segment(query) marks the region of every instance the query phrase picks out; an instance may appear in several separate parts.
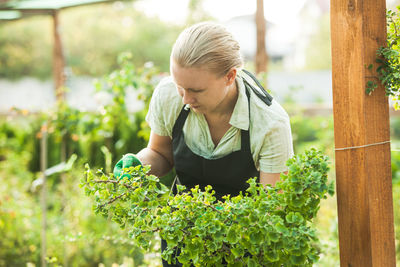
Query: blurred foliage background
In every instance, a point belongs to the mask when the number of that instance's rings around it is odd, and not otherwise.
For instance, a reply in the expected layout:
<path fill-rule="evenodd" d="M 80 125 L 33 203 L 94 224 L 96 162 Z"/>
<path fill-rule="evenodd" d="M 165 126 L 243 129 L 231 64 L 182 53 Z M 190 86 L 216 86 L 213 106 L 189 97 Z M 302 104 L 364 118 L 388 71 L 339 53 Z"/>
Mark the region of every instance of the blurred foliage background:
<path fill-rule="evenodd" d="M 116 224 L 93 214 L 91 204 L 78 185 L 84 171 L 83 165 L 87 162 L 108 172 L 123 154 L 138 151 L 146 145 L 149 137 L 149 129 L 144 119 L 148 102 L 155 86 L 169 69 L 169 57 L 171 46 L 181 30 L 188 24 L 212 18 L 201 6 L 201 1 L 188 1 L 189 16 L 186 22 L 178 25 L 164 22 L 155 17 L 149 17 L 135 9 L 130 1 L 96 5 L 64 10 L 60 16 L 66 61 L 70 75 L 100 77 L 93 85 L 97 92 L 106 92 L 110 99 L 109 103 L 99 108 L 97 112 L 88 112 L 75 109 L 64 103 L 58 103 L 50 110 L 32 113 L 26 110 L 14 110 L 0 116 L 0 237 L 0 266 L 40 266 L 40 234 L 41 224 L 40 191 L 41 187 L 40 156 L 41 129 L 45 123 L 48 133 L 48 167 L 53 166 L 76 155 L 77 159 L 71 169 L 48 176 L 47 239 L 47 253 L 49 266 L 161 266 L 159 251 L 159 241 L 155 238 L 151 252 L 140 250 Z M 52 33 L 50 17 L 36 16 L 22 20 L 4 23 L 0 23 L 0 78 L 17 79 L 29 76 L 46 80 L 52 77 Z M 331 158 L 332 171 L 334 168 L 333 115 L 307 115 L 306 110 L 290 97 L 290 92 L 283 104 L 290 115 L 295 153 L 299 153 L 311 147 L 320 149 Z M 321 259 L 318 266 L 339 266 L 337 227 L 336 198 L 332 197 L 323 202 L 315 224 L 319 232 L 321 251 Z M 329 17 L 324 16 L 318 21 L 319 31 L 310 39 L 305 70 L 330 69 Z M 395 215 L 397 255 L 400 255 L 400 152 L 395 148 L 400 148 L 400 118 L 394 116 L 391 120 L 393 189 Z M 143 110 L 129 112 L 126 97 L 126 88 L 132 88 L 137 94 L 137 98 L 145 103 Z M 168 186 L 171 174 L 163 179 Z M 335 179 L 333 170 L 329 179 Z"/>
<path fill-rule="evenodd" d="M 173 43 L 184 25 L 176 25 L 165 23 L 154 17 L 148 17 L 134 8 L 131 2 L 119 2 L 119 4 L 99 4 L 63 10 L 60 14 L 60 24 L 67 66 L 74 75 L 84 75 L 96 77 L 107 74 L 117 67 L 116 58 L 120 52 L 130 52 L 135 56 L 131 59 L 135 65 L 141 65 L 150 60 L 163 71 L 169 71 L 169 53 Z M 51 16 L 35 16 L 26 19 L 5 23 L 0 23 L 0 78 L 17 79 L 26 76 L 48 79 L 52 76 L 52 62 L 53 36 Z"/>

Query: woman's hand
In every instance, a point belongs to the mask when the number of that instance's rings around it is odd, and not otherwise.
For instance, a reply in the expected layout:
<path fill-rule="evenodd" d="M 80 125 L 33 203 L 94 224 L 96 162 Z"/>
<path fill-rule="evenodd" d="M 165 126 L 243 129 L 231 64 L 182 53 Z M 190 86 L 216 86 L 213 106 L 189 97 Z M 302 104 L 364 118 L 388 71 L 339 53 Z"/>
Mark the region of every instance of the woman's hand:
<path fill-rule="evenodd" d="M 142 164 L 140 160 L 133 154 L 131 153 L 127 153 L 129 154 L 124 155 L 117 163 L 114 168 L 113 173 L 115 178 L 119 178 L 121 179 L 126 176 L 130 179 L 130 175 L 128 174 L 123 174 L 121 177 L 121 173 L 122 175 L 124 169 L 126 168 L 138 166 L 142 166 Z"/>

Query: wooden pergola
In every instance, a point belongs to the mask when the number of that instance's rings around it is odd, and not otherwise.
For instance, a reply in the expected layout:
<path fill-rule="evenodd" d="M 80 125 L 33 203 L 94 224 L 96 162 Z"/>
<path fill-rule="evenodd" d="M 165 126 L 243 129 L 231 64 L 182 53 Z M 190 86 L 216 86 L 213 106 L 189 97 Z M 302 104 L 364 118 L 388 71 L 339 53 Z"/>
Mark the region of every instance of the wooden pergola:
<path fill-rule="evenodd" d="M 376 72 L 365 67 L 375 63 L 377 48 L 386 45 L 386 5 L 385 0 L 331 0 L 332 77 L 333 85 L 333 100 L 336 170 L 336 179 L 339 229 L 340 262 L 342 267 L 396 266 L 394 233 L 390 144 L 389 121 L 389 103 L 384 88 L 376 78 Z M 370 95 L 365 94 L 366 82 L 370 80 L 374 80 L 380 86 Z"/>
<path fill-rule="evenodd" d="M 97 3 L 112 2 L 116 0 L 0 0 L 0 20 L 15 20 L 37 15 L 50 15 L 53 19 L 53 38 L 54 42 L 53 51 L 53 74 L 55 94 L 58 101 L 61 101 L 65 99 L 65 92 L 63 89 L 66 79 L 64 71 L 65 63 L 65 58 L 64 58 L 62 41 L 60 33 L 59 12 L 64 9 L 86 5 L 96 4 Z"/>

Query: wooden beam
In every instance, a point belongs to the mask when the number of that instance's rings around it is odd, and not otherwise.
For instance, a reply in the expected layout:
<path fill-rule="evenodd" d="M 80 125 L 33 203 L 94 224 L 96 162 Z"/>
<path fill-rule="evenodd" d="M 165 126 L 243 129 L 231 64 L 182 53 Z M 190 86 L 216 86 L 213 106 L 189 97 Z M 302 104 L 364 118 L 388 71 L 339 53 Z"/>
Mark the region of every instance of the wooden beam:
<path fill-rule="evenodd" d="M 42 216 L 41 231 L 41 267 L 47 267 L 47 262 L 46 257 L 47 259 L 47 210 L 48 206 L 47 195 L 48 194 L 47 189 L 47 181 L 46 172 L 48 161 L 48 148 L 47 144 L 48 132 L 47 125 L 48 124 L 44 123 L 41 128 L 41 134 L 40 157 L 40 163 L 42 175 L 42 184 L 40 197 L 41 205 Z"/>
<path fill-rule="evenodd" d="M 64 57 L 62 47 L 59 24 L 58 13 L 59 11 L 55 10 L 52 15 L 53 17 L 53 27 L 54 37 L 53 60 L 53 69 L 54 83 L 56 95 L 56 99 L 59 101 L 65 100 L 65 94 L 64 90 L 65 80 L 64 65 L 65 65 L 64 61 Z"/>
<path fill-rule="evenodd" d="M 255 61 L 255 73 L 266 72 L 267 70 L 268 56 L 267 56 L 265 40 L 266 34 L 266 24 L 264 14 L 264 5 L 263 0 L 257 0 L 257 6 L 255 19 L 256 23 L 256 35 L 257 41 Z"/>
<path fill-rule="evenodd" d="M 338 211 L 340 259 L 342 267 L 395 266 L 395 254 L 391 168 L 388 100 L 381 85 L 369 96 L 365 94 L 366 81 L 373 79 L 376 74 L 366 68 L 369 64 L 374 64 L 378 47 L 385 45 L 386 39 L 386 11 L 385 0 L 331 0 L 332 75 L 333 89 L 333 103 L 336 156 L 336 176 Z M 338 149 L 365 145 L 370 146 L 340 150 Z"/>

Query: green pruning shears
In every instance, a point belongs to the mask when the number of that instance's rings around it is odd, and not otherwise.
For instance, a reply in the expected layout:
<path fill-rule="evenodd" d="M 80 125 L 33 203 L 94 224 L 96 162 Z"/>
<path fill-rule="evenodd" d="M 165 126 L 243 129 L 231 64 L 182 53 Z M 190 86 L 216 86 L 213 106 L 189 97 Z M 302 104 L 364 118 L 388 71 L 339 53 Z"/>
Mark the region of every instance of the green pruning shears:
<path fill-rule="evenodd" d="M 124 169 L 127 168 L 131 167 L 142 166 L 142 164 L 138 158 L 133 154 L 131 153 L 129 153 L 125 155 L 118 161 L 113 170 L 114 177 L 117 178 L 122 179 L 125 177 L 131 178 L 131 175 L 126 173 L 122 174 Z"/>

